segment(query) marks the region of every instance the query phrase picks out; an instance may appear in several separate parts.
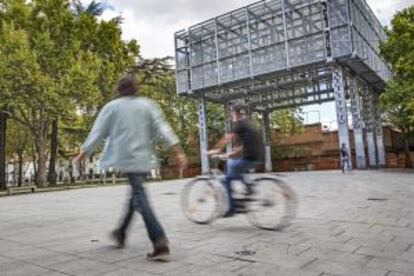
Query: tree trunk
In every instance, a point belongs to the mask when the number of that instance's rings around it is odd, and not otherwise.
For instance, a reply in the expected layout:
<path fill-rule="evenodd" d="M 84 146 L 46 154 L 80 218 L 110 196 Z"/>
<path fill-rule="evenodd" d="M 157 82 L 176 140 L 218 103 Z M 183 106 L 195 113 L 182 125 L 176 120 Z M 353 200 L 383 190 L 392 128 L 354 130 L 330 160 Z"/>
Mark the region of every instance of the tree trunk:
<path fill-rule="evenodd" d="M 51 186 L 55 186 L 57 183 L 56 162 L 57 158 L 58 144 L 58 120 L 59 119 L 55 118 L 52 123 L 51 144 L 51 152 L 49 164 L 48 181 Z"/>
<path fill-rule="evenodd" d="M 49 119 L 48 115 L 45 111 L 46 108 L 42 105 L 39 110 L 38 117 L 36 124 L 36 128 L 32 135 L 34 135 L 36 151 L 38 160 L 37 167 L 36 184 L 43 187 L 47 187 L 48 183 L 47 182 L 46 166 L 47 160 L 47 145 L 49 130 Z M 36 118 L 36 110 L 32 110 L 34 116 L 32 117 Z"/>
<path fill-rule="evenodd" d="M 410 151 L 409 138 L 407 137 L 404 138 L 405 146 L 405 152 L 406 168 L 412 168 L 412 164 L 411 160 Z"/>
<path fill-rule="evenodd" d="M 6 139 L 7 119 L 7 115 L 0 110 L 0 190 L 6 188 Z"/>
<path fill-rule="evenodd" d="M 23 153 L 18 153 L 18 186 L 21 187 L 23 182 Z"/>
<path fill-rule="evenodd" d="M 46 163 L 47 159 L 46 155 L 42 147 L 38 149 L 38 156 L 37 169 L 36 180 L 36 184 L 42 187 L 47 187 L 46 167 Z"/>
<path fill-rule="evenodd" d="M 46 137 L 42 137 L 42 135 L 39 135 L 35 137 L 35 143 L 37 154 L 37 167 L 36 180 L 36 184 L 42 187 L 47 187 L 48 182 L 47 184 L 46 165 L 47 161 L 46 144 Z"/>

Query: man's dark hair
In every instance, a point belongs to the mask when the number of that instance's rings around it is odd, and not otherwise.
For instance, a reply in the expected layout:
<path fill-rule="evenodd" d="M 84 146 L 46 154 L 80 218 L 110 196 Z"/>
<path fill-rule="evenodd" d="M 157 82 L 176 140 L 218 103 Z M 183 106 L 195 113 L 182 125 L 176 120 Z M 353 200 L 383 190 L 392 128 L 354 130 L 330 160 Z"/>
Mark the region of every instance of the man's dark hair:
<path fill-rule="evenodd" d="M 122 97 L 125 96 L 133 96 L 137 94 L 139 85 L 134 76 L 130 75 L 124 77 L 118 82 L 117 89 L 118 95 Z"/>

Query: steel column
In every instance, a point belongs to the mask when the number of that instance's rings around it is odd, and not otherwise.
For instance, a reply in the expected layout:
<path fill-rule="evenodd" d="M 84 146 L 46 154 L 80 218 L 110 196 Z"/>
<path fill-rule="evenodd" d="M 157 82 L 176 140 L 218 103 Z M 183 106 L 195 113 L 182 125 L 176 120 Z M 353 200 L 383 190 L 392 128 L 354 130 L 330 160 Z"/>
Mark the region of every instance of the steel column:
<path fill-rule="evenodd" d="M 375 125 L 376 147 L 377 150 L 378 164 L 379 167 L 385 167 L 386 165 L 386 154 L 384 142 L 383 131 L 380 106 L 378 95 L 375 93 L 373 96 L 374 112 L 375 116 L 374 117 L 375 121 L 374 125 Z"/>
<path fill-rule="evenodd" d="M 365 148 L 363 136 L 363 129 L 361 115 L 361 107 L 359 90 L 358 83 L 355 77 L 351 77 L 350 84 L 351 107 L 353 126 L 354 139 L 356 156 L 356 165 L 358 169 L 366 169 L 366 161 Z"/>
<path fill-rule="evenodd" d="M 377 166 L 376 149 L 374 131 L 374 114 L 372 96 L 371 92 L 369 88 L 365 88 L 364 95 L 364 120 L 366 132 L 367 146 L 368 146 L 369 166 L 372 168 L 376 168 Z"/>
<path fill-rule="evenodd" d="M 201 160 L 202 174 L 208 174 L 209 172 L 209 161 L 207 151 L 208 153 L 208 144 L 207 123 L 207 118 L 206 101 L 203 95 L 199 100 L 199 125 L 200 147 L 200 154 Z"/>
<path fill-rule="evenodd" d="M 272 169 L 271 149 L 271 134 L 269 113 L 270 112 L 267 111 L 263 112 L 263 135 L 264 143 L 265 171 L 268 172 L 272 172 L 273 168 Z"/>
<path fill-rule="evenodd" d="M 333 86 L 336 105 L 336 109 L 337 117 L 338 129 L 339 149 L 344 143 L 350 154 L 350 145 L 348 123 L 348 118 L 346 105 L 344 76 L 343 69 L 338 65 L 333 65 L 332 71 L 333 77 L 333 81 L 332 86 Z M 352 168 L 352 160 L 351 157 L 349 161 Z"/>

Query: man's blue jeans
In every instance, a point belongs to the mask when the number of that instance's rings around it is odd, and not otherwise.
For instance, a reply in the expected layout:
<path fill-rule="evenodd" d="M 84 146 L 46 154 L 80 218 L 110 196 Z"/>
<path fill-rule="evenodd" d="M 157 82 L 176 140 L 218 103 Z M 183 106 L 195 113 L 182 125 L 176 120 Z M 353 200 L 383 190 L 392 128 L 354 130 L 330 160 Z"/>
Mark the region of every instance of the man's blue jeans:
<path fill-rule="evenodd" d="M 227 173 L 223 180 L 223 184 L 226 190 L 228 197 L 229 204 L 229 208 L 228 212 L 233 214 L 236 210 L 235 205 L 233 198 L 231 185 L 233 180 L 240 180 L 245 184 L 243 174 L 246 170 L 252 169 L 257 167 L 257 162 L 249 160 L 244 159 L 232 159 L 228 160 L 227 167 Z"/>
<path fill-rule="evenodd" d="M 127 176 L 131 186 L 131 198 L 129 204 L 128 210 L 121 226 L 119 229 L 120 232 L 125 235 L 127 230 L 135 211 L 139 212 L 142 216 L 144 222 L 148 233 L 148 235 L 154 246 L 165 244 L 167 241 L 167 239 L 164 231 L 153 212 L 147 197 L 143 184 L 145 180 L 146 176 L 145 174 L 135 173 L 128 173 Z"/>

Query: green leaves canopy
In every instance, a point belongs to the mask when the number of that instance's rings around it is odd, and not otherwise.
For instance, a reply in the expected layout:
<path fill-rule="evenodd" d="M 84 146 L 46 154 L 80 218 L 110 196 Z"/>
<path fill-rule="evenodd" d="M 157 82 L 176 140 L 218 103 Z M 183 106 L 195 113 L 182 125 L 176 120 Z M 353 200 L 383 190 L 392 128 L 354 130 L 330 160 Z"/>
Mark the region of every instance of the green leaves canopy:
<path fill-rule="evenodd" d="M 391 29 L 387 30 L 389 38 L 381 47 L 381 51 L 386 60 L 391 63 L 393 70 L 393 76 L 381 98 L 389 120 L 399 128 L 406 134 L 412 135 L 414 131 L 414 5 L 396 14 L 392 21 Z"/>

